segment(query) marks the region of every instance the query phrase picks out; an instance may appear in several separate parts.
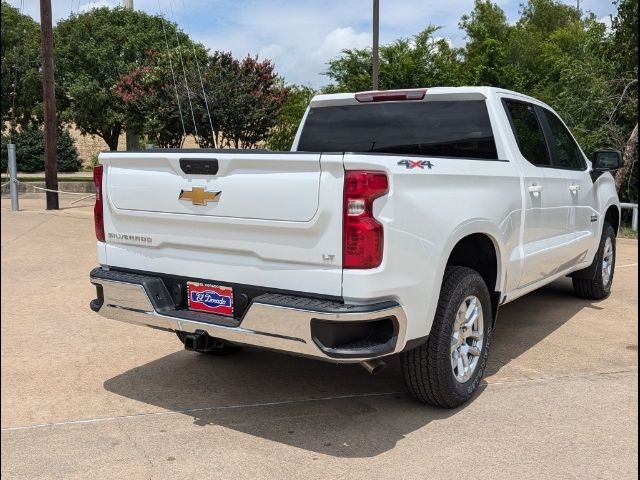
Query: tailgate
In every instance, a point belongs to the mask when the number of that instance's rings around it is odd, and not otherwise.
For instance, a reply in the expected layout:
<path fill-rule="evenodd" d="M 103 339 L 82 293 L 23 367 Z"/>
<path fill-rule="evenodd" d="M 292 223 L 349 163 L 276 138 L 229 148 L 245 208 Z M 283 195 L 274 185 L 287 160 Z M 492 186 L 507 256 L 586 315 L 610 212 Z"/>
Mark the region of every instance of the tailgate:
<path fill-rule="evenodd" d="M 249 218 L 265 220 L 309 221 L 317 212 L 320 175 L 320 154 L 181 154 L 163 154 L 150 153 L 139 155 L 118 154 L 111 156 L 108 177 L 107 194 L 116 209 L 121 210 L 235 218 Z M 194 187 L 219 196 L 210 200 L 193 196 Z M 194 200 L 206 205 L 195 204 Z M 185 192 L 181 200 L 180 192 Z"/>
<path fill-rule="evenodd" d="M 266 153 L 247 151 L 223 153 L 218 152 L 167 150 L 159 152 L 101 153 L 100 162 L 104 165 L 105 219 L 106 245 L 104 262 L 110 266 L 217 281 L 331 295 L 341 295 L 342 156 L 292 152 Z"/>

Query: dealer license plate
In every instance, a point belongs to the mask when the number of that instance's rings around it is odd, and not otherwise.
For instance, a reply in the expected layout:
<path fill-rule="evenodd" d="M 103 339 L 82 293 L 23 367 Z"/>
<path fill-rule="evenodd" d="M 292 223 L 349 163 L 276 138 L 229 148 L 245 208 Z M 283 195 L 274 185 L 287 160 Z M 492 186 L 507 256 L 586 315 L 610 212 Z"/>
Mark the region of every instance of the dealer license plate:
<path fill-rule="evenodd" d="M 233 292 L 232 288 L 218 285 L 214 285 L 195 282 L 187 282 L 188 308 L 192 310 L 228 316 L 233 316 L 234 312 L 233 296 Z"/>

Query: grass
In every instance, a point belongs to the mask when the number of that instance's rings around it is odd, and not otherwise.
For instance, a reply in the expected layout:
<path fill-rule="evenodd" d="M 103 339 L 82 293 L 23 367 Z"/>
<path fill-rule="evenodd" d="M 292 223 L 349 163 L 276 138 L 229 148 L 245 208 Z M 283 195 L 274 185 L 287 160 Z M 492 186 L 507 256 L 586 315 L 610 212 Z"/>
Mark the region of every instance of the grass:
<path fill-rule="evenodd" d="M 638 239 L 638 232 L 631 229 L 630 227 L 622 226 L 619 232 L 618 237 L 622 238 L 633 239 Z"/>

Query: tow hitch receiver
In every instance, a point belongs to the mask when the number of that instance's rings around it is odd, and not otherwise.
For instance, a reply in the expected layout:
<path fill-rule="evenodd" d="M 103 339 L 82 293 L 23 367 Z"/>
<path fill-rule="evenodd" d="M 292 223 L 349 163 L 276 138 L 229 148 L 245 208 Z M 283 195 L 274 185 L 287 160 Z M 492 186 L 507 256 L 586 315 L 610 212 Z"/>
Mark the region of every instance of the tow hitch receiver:
<path fill-rule="evenodd" d="M 201 351 L 206 350 L 209 346 L 210 340 L 208 335 L 206 331 L 201 330 L 197 330 L 193 333 L 189 333 L 185 335 L 184 340 L 184 344 L 185 350 L 194 351 Z"/>

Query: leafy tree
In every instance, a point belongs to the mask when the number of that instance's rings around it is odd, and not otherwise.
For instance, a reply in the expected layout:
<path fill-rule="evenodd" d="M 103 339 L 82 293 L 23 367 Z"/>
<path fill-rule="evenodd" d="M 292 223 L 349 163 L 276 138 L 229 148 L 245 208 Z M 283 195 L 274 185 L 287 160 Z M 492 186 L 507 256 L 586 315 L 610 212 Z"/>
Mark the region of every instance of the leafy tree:
<path fill-rule="evenodd" d="M 177 48 L 178 41 L 185 61 L 189 60 L 188 54 L 191 50 L 192 41 L 172 23 L 159 16 L 153 16 L 142 12 L 119 8 L 100 8 L 60 21 L 55 29 L 57 81 L 62 87 L 64 95 L 59 104 L 64 120 L 75 123 L 83 134 L 94 134 L 102 137 L 111 150 L 116 150 L 120 133 L 129 123 L 136 134 L 144 132 L 136 131 L 140 126 L 135 111 L 131 114 L 116 93 L 116 86 L 122 76 L 130 73 L 133 69 L 147 66 L 153 57 L 150 52 L 166 51 L 166 42 L 173 48 Z"/>
<path fill-rule="evenodd" d="M 36 126 L 32 125 L 20 130 L 13 138 L 18 153 L 16 158 L 17 162 L 18 171 L 27 173 L 34 172 L 39 172 L 44 170 L 44 134 L 42 130 Z M 67 129 L 59 129 L 57 136 L 57 147 L 56 154 L 58 171 L 62 172 L 74 172 L 79 170 L 82 164 L 73 140 Z M 3 136 L 2 141 L 2 151 L 1 164 L 2 172 L 6 172 L 7 168 L 7 149 L 6 144 L 10 142 L 8 136 Z"/>
<path fill-rule="evenodd" d="M 42 94 L 41 79 L 39 74 L 40 60 L 40 32 L 38 24 L 29 17 L 23 14 L 3 0 L 1 4 L 1 40 L 0 44 L 1 60 L 1 94 L 0 101 L 1 109 L 2 131 L 9 125 L 13 133 L 18 125 L 25 126 L 33 122 L 37 123 L 41 113 L 41 98 Z"/>
<path fill-rule="evenodd" d="M 438 39 L 433 36 L 440 28 L 430 26 L 411 38 L 401 38 L 389 45 L 380 45 L 380 67 L 379 84 L 381 89 L 402 88 L 415 88 L 429 86 L 451 86 L 459 83 L 460 73 L 459 51 L 451 47 L 445 39 Z M 372 55 L 371 48 L 363 49 L 345 49 L 340 56 L 329 61 L 326 74 L 334 83 L 329 91 L 362 91 L 371 89 Z"/>
<path fill-rule="evenodd" d="M 289 88 L 285 87 L 277 75 L 273 63 L 269 60 L 260 60 L 256 57 L 247 56 L 241 60 L 236 59 L 228 52 L 215 52 L 210 58 L 202 73 L 208 98 L 209 107 L 214 133 L 221 139 L 220 145 L 249 148 L 253 148 L 266 139 L 272 128 L 276 125 L 278 115 L 289 95 Z M 200 125 L 199 130 L 205 131 L 210 130 L 209 116 L 205 110 L 199 118 Z M 199 137 L 201 146 L 211 146 L 212 140 L 203 135 Z"/>
<path fill-rule="evenodd" d="M 174 83 L 175 71 L 172 66 L 176 61 L 175 50 L 164 54 L 151 54 L 147 66 L 135 68 L 121 77 L 115 87 L 115 94 L 126 105 L 131 124 L 159 146 L 176 147 L 181 146 L 185 136 L 193 134 L 201 147 L 213 147 L 215 137 L 221 145 L 238 147 L 253 148 L 264 140 L 276 123 L 279 112 L 288 96 L 289 90 L 278 77 L 271 62 L 248 56 L 241 60 L 235 59 L 230 53 L 216 52 L 209 57 L 201 50 L 199 62 L 186 67 L 186 84 L 183 77 Z"/>
<path fill-rule="evenodd" d="M 588 154 L 597 148 L 608 147 L 625 148 L 637 122 L 637 3 L 623 0 L 618 5 L 618 14 L 613 20 L 614 34 L 608 33 L 604 24 L 598 22 L 593 15 L 582 17 L 574 7 L 552 0 L 531 0 L 523 4 L 520 19 L 513 25 L 509 25 L 503 12 L 496 4 L 486 0 L 476 0 L 474 10 L 462 18 L 461 27 L 466 31 L 468 40 L 463 52 L 463 70 L 468 74 L 468 83 L 506 87 L 539 98 L 554 107 L 567 122 L 583 148 Z M 621 197 L 627 199 L 633 196 L 628 189 L 620 189 Z M 622 177 L 633 179 L 633 175 L 621 170 L 618 180 Z M 636 150 L 630 148 L 631 157 L 637 158 Z"/>
<path fill-rule="evenodd" d="M 279 114 L 276 121 L 276 125 L 270 130 L 266 143 L 268 148 L 274 150 L 289 150 L 292 145 L 299 125 L 310 102 L 316 92 L 312 88 L 305 86 L 291 86 L 290 95 Z"/>
<path fill-rule="evenodd" d="M 205 106 L 194 92 L 200 86 L 193 60 L 185 69 L 187 76 L 187 83 L 185 84 L 183 71 L 175 72 L 182 52 L 175 48 L 166 52 L 149 52 L 148 64 L 143 67 L 137 67 L 121 76 L 114 89 L 115 95 L 122 101 L 126 108 L 129 127 L 142 134 L 152 143 L 160 147 L 169 148 L 179 148 L 183 143 L 186 135 L 207 135 L 208 131 L 198 131 L 200 125 L 198 121 L 206 111 Z M 200 56 L 199 62 L 206 62 L 206 51 L 199 46 L 193 46 L 193 51 Z"/>
<path fill-rule="evenodd" d="M 466 32 L 468 40 L 464 50 L 465 62 L 464 75 L 467 83 L 475 85 L 486 85 L 502 87 L 506 87 L 512 84 L 512 74 L 508 54 L 508 43 L 512 28 L 508 23 L 504 12 L 498 5 L 486 0 L 476 0 L 474 10 L 469 14 L 462 17 L 459 26 Z"/>
<path fill-rule="evenodd" d="M 624 147 L 625 166 L 616 174 L 616 183 L 623 199 L 634 202 L 638 201 L 638 113 L 637 109 L 638 103 L 638 5 L 637 1 L 627 0 L 620 0 L 616 2 L 617 8 L 617 15 L 612 18 L 612 25 L 614 32 L 612 41 L 609 45 L 608 54 L 612 59 L 615 65 L 615 72 L 617 99 L 616 105 L 611 117 L 611 122 L 621 126 L 622 131 L 626 133 Z"/>

